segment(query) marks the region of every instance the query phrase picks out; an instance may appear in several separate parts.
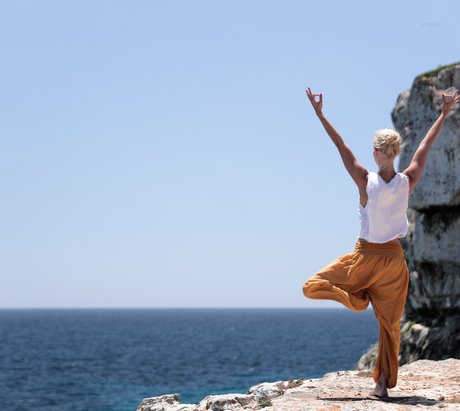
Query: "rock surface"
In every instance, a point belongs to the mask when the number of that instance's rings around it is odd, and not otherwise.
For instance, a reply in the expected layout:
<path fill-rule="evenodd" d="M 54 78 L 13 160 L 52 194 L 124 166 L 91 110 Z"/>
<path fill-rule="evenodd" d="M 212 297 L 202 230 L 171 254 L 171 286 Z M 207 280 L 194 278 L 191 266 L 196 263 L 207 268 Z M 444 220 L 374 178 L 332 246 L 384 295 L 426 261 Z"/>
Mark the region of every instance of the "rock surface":
<path fill-rule="evenodd" d="M 367 396 L 374 386 L 371 372 L 357 370 L 332 372 L 319 379 L 301 379 L 260 384 L 252 387 L 245 393 L 235 393 L 207 396 L 197 404 L 181 404 L 178 393 L 143 399 L 136 411 L 195 411 L 252 410 L 296 411 L 319 410 L 339 411 L 356 410 L 420 410 L 431 409 L 460 410 L 460 360 L 448 359 L 443 361 L 419 360 L 400 368 L 397 386 L 389 391 L 389 398 L 383 399 Z"/>
<path fill-rule="evenodd" d="M 460 109 L 457 105 L 451 110 L 437 139 L 431 148 L 423 174 L 410 198 L 408 216 L 410 227 L 404 246 L 410 271 L 410 281 L 409 292 L 401 325 L 400 365 L 419 359 L 431 359 L 460 358 L 460 254 Z M 403 142 L 398 168 L 401 172 L 408 166 L 420 142 L 439 115 L 442 100 L 441 93 L 451 93 L 455 88 L 460 90 L 460 63 L 456 63 L 416 77 L 410 89 L 401 93 L 391 114 L 395 128 L 400 132 Z M 376 352 L 374 346 L 358 361 L 357 368 L 361 369 L 373 367 Z"/>

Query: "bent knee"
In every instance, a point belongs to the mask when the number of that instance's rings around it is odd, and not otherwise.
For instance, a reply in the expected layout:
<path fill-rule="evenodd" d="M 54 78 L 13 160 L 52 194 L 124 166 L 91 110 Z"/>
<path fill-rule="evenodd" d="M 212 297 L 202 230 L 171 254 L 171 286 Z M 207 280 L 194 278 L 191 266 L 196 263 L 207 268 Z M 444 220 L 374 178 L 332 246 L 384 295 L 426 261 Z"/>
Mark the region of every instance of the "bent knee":
<path fill-rule="evenodd" d="M 313 294 L 314 294 L 313 283 L 312 281 L 308 280 L 304 282 L 303 287 L 303 292 L 304 296 L 308 298 L 312 298 Z"/>

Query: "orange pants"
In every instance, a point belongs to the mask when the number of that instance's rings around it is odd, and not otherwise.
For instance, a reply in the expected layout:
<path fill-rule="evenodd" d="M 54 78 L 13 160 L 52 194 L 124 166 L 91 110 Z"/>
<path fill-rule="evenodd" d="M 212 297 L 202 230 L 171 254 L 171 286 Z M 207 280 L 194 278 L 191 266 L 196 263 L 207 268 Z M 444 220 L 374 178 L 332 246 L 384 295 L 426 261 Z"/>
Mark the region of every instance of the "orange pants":
<path fill-rule="evenodd" d="M 378 354 L 373 373 L 373 379 L 377 383 L 382 369 L 387 379 L 387 388 L 392 388 L 396 386 L 398 371 L 398 361 L 400 341 L 400 322 L 404 309 L 409 283 L 409 271 L 404 256 L 404 252 L 401 244 L 379 243 L 372 243 L 358 240 L 355 245 L 355 251 L 339 257 L 323 268 L 303 284 L 303 292 L 306 297 L 313 299 L 319 299 L 334 300 L 341 303 L 352 311 L 362 311 L 366 309 L 371 301 L 378 322 L 379 332 Z"/>

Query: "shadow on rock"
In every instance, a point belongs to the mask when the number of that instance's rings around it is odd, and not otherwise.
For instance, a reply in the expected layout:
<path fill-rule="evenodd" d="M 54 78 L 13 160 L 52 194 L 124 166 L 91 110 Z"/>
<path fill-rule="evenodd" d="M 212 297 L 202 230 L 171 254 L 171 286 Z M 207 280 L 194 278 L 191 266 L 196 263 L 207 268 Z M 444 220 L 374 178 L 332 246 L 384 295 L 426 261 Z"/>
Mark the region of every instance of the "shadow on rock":
<path fill-rule="evenodd" d="M 378 398 L 369 396 L 365 396 L 363 397 L 321 397 L 317 399 L 328 401 L 360 401 L 371 400 L 392 403 L 396 404 L 419 405 L 423 405 L 432 406 L 441 402 L 431 398 L 427 398 L 422 396 L 398 396 L 382 398 Z"/>

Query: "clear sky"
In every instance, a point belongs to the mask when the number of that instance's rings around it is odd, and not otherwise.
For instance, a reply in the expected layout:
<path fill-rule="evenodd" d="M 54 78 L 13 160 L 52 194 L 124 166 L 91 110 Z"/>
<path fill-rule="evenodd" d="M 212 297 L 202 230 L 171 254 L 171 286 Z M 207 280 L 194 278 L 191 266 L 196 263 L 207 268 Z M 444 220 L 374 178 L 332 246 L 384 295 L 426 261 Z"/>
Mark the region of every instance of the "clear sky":
<path fill-rule="evenodd" d="M 336 303 L 307 300 L 302 293 L 302 283 L 337 256 L 352 251 L 359 231 L 358 191 L 342 164 L 338 153 L 313 112 L 304 91 L 307 86 L 323 94 L 323 110 L 365 167 L 376 169 L 372 156 L 372 131 L 392 126 L 390 113 L 400 92 L 410 87 L 415 75 L 459 60 L 459 1 L 136 1 L 9 1 L 0 1 L 1 86 L 0 91 L 0 307 L 339 307 Z"/>

